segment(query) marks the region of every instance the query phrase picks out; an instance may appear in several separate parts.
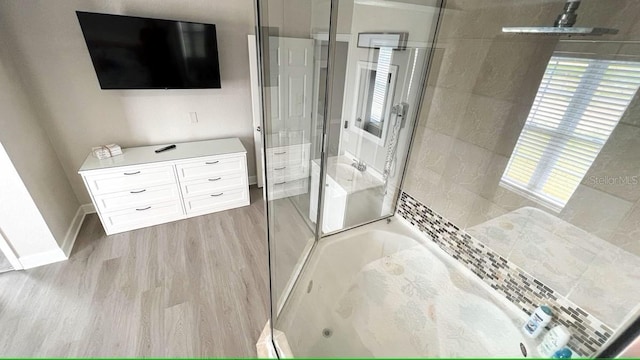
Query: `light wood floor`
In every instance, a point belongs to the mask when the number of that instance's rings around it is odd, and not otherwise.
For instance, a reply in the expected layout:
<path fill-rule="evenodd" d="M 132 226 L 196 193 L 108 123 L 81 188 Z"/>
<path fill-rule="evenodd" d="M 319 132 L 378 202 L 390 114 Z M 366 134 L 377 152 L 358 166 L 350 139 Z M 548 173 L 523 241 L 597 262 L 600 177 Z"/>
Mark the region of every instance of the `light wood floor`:
<path fill-rule="evenodd" d="M 96 214 L 86 217 L 69 261 L 24 271 L 15 271 L 0 275 L 0 356 L 95 357 L 137 357 L 148 356 L 171 357 L 246 357 L 255 356 L 255 343 L 268 317 L 268 276 L 264 213 L 261 189 L 251 189 L 251 206 L 106 237 Z"/>
<path fill-rule="evenodd" d="M 305 217 L 295 207 L 292 201 L 293 198 L 283 198 L 271 202 L 271 215 L 272 217 L 270 226 L 272 243 L 271 243 L 272 267 L 274 302 L 281 300 L 284 292 L 286 291 L 288 283 L 295 270 L 298 261 L 303 254 L 308 243 L 314 241 L 313 233 L 310 228 L 310 224 L 305 221 Z"/>

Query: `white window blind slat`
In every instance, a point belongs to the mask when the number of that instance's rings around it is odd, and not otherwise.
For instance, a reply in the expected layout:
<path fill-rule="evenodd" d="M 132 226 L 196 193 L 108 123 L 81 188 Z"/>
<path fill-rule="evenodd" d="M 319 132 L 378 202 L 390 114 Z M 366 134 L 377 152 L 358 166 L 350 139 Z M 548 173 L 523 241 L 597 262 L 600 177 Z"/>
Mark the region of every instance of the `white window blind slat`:
<path fill-rule="evenodd" d="M 549 87 L 544 95 L 541 96 L 541 100 L 547 99 L 550 101 L 561 104 L 569 102 L 583 104 L 602 108 L 615 107 L 624 107 L 625 99 L 623 99 L 608 97 L 603 94 L 598 95 L 597 100 L 591 97 L 577 96 L 571 96 L 572 91 L 557 90 Z M 626 97 L 635 93 L 628 93 Z M 622 96 L 625 93 L 618 93 Z"/>
<path fill-rule="evenodd" d="M 562 141 L 564 139 L 546 137 L 544 136 L 537 136 L 529 129 L 524 129 L 529 131 L 521 138 L 522 142 L 520 145 L 526 146 L 532 149 L 537 149 L 551 153 L 555 152 L 559 153 L 572 152 L 576 152 L 575 157 L 578 157 L 580 153 L 587 155 L 586 161 L 590 163 L 592 159 L 588 158 L 592 155 L 590 151 L 585 151 L 594 148 L 596 153 L 601 145 L 601 141 L 590 141 L 593 139 L 580 139 L 582 142 L 580 149 L 574 146 L 570 146 L 565 148 L 549 148 L 549 142 L 555 140 L 555 142 Z M 577 141 L 577 139 L 568 139 L 571 140 Z"/>
<path fill-rule="evenodd" d="M 561 121 L 567 113 L 571 114 L 575 114 L 575 112 L 570 110 L 565 107 L 554 106 L 553 104 L 547 104 L 547 106 L 543 108 L 540 108 L 535 105 L 532 107 L 532 111 L 536 112 L 537 114 L 544 115 L 551 118 L 555 120 Z M 601 123 L 610 126 L 611 122 L 615 122 L 616 120 L 615 116 L 603 111 L 598 111 L 598 109 L 592 108 L 588 108 L 581 114 L 584 116 L 591 116 L 593 122 Z"/>
<path fill-rule="evenodd" d="M 640 63 L 635 62 L 574 58 L 554 56 L 549 61 L 528 117 L 501 179 L 501 185 L 557 211 L 562 209 L 574 192 L 613 131 L 640 86 Z"/>
<path fill-rule="evenodd" d="M 538 127 L 542 129 L 552 129 L 557 132 L 563 132 L 565 129 L 569 134 L 573 133 L 573 129 L 562 122 L 562 118 L 555 116 L 549 116 L 544 112 L 539 112 L 537 115 L 538 118 L 536 122 L 531 124 L 531 128 Z M 608 121 L 602 121 L 608 118 L 599 118 L 585 114 L 582 115 L 588 122 L 578 124 L 577 127 L 583 130 L 592 132 L 596 134 L 601 133 L 607 135 L 613 128 Z"/>

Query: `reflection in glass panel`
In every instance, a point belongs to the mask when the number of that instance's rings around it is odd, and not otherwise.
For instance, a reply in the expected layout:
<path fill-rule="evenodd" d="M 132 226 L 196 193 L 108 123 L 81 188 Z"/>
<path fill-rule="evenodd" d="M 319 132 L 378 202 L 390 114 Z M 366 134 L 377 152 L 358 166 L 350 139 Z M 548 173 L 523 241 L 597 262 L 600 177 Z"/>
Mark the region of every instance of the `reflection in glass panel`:
<path fill-rule="evenodd" d="M 391 48 L 385 49 L 381 49 L 381 52 L 388 52 L 388 54 L 382 54 L 377 63 L 370 63 L 362 61 L 358 62 L 357 67 L 356 84 L 357 84 L 355 96 L 357 103 L 353 109 L 356 113 L 351 116 L 355 119 L 353 126 L 362 131 L 363 135 L 369 136 L 370 139 L 384 145 L 386 138 L 386 131 L 390 116 L 396 81 L 396 77 L 398 66 L 390 64 L 391 58 Z"/>
<path fill-rule="evenodd" d="M 418 5 L 406 6 L 402 4 L 383 6 L 355 3 L 352 10 L 344 13 L 351 18 L 338 20 L 346 31 L 341 35 L 348 47 L 346 55 L 336 59 L 337 67 L 344 67 L 344 75 L 335 77 L 333 86 L 345 95 L 333 104 L 341 104 L 341 112 L 332 116 L 328 140 L 331 151 L 327 160 L 327 177 L 325 181 L 325 202 L 322 227 L 323 233 L 330 233 L 393 214 L 393 208 L 399 192 L 399 187 L 417 112 L 420 92 L 425 70 L 433 24 L 429 21 L 422 21 L 419 26 L 411 21 L 433 16 L 438 7 Z M 311 176 L 312 186 L 319 180 L 320 168 L 318 159 L 312 162 Z M 312 194 L 310 210 L 312 216 L 317 205 Z M 365 38 L 369 41 L 358 45 L 358 38 Z M 391 39 L 388 33 L 400 34 Z"/>
<path fill-rule="evenodd" d="M 319 149 L 318 123 L 324 101 L 324 91 L 319 91 L 327 76 L 321 79 L 319 63 L 327 57 L 327 47 L 320 47 L 312 36 L 310 23 L 296 23 L 291 21 L 294 17 L 311 21 L 312 11 L 329 12 L 330 3 L 317 1 L 312 2 L 292 0 L 261 0 L 259 4 L 262 28 L 261 33 L 263 89 L 264 141 L 268 225 L 271 261 L 271 278 L 273 325 L 278 326 L 278 315 L 288 294 L 295 285 L 296 275 L 300 269 L 315 240 L 315 217 L 309 214 L 310 195 L 318 190 L 312 188 L 310 179 L 312 154 Z M 324 19 L 316 18 L 315 20 L 328 26 L 329 18 Z"/>

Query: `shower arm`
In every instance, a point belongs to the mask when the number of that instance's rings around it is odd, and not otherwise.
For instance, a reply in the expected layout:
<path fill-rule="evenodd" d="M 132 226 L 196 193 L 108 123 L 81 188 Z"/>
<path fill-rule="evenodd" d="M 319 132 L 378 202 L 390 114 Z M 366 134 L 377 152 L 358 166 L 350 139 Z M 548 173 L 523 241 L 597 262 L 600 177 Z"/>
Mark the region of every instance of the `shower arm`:
<path fill-rule="evenodd" d="M 572 27 L 576 22 L 577 16 L 576 11 L 580 4 L 581 0 L 567 0 L 564 6 L 564 10 L 556 19 L 554 23 L 554 27 Z"/>
<path fill-rule="evenodd" d="M 553 26 L 507 26 L 502 28 L 503 33 L 525 34 L 536 35 L 553 35 L 560 36 L 564 35 L 569 36 L 573 35 L 580 36 L 598 36 L 608 34 L 617 34 L 619 29 L 596 27 L 574 27 L 577 17 L 576 11 L 579 7 L 581 0 L 566 0 L 563 12 L 557 16 Z"/>

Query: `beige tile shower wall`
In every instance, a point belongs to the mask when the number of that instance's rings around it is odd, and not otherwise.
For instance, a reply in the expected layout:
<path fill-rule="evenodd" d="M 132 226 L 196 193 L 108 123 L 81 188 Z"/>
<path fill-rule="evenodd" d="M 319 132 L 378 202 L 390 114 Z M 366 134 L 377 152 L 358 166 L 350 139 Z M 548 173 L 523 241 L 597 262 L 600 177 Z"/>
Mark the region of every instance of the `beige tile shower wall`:
<path fill-rule="evenodd" d="M 526 118 L 546 64 L 557 43 L 557 39 L 505 36 L 499 32 L 505 15 L 514 24 L 543 22 L 557 10 L 547 2 L 515 1 L 499 7 L 492 1 L 453 1 L 447 2 L 438 39 L 435 60 L 430 71 L 425 99 L 419 121 L 419 128 L 410 159 L 405 190 L 427 203 L 461 227 L 481 222 L 525 205 L 524 199 L 517 195 L 505 192 L 497 185 Z"/>
<path fill-rule="evenodd" d="M 570 245 L 567 239 L 554 232 L 543 238 L 525 234 L 502 245 L 495 234 L 481 239 L 489 247 L 530 274 L 549 284 L 559 293 L 615 328 L 630 314 L 630 309 L 636 305 L 639 279 L 633 267 L 640 252 L 640 184 L 634 183 L 632 177 L 640 175 L 640 94 L 636 96 L 572 198 L 560 215 L 498 185 L 527 116 L 549 58 L 557 50 L 568 56 L 590 54 L 618 60 L 640 61 L 640 45 L 626 42 L 560 42 L 554 37 L 508 36 L 500 33 L 500 26 L 550 24 L 562 7 L 563 1 L 514 0 L 499 2 L 486 0 L 467 1 L 449 0 L 445 11 L 421 114 L 403 190 L 462 228 L 469 228 L 527 206 L 542 209 L 626 251 L 603 245 L 598 251 L 588 248 L 585 235 Z M 579 11 L 578 24 L 618 28 L 620 33 L 605 40 L 640 40 L 640 1 L 620 1 L 615 8 L 599 1 L 584 1 Z M 600 178 L 632 179 L 628 182 L 607 183 Z M 493 221 L 499 229 L 502 219 Z"/>
<path fill-rule="evenodd" d="M 559 42 L 557 37 L 502 35 L 501 26 L 536 25 L 551 24 L 562 7 L 564 1 L 530 0 L 517 0 L 498 2 L 486 0 L 449 0 L 446 6 L 417 132 L 403 189 L 441 213 L 462 228 L 473 226 L 525 206 L 537 207 L 549 212 L 544 207 L 498 185 L 526 118 L 548 61 L 553 52 L 598 54 L 621 60 L 640 60 L 640 45 L 615 42 Z M 640 184 L 632 182 L 640 173 L 640 95 L 636 97 L 625 115 L 596 160 L 580 186 L 559 217 L 599 237 L 640 256 Z M 640 26 L 638 20 L 640 1 L 619 1 L 615 8 L 598 1 L 585 1 L 578 12 L 578 24 L 618 28 L 620 33 L 606 40 L 640 40 Z M 632 180 L 628 183 L 603 184 L 604 179 L 621 177 Z"/>

